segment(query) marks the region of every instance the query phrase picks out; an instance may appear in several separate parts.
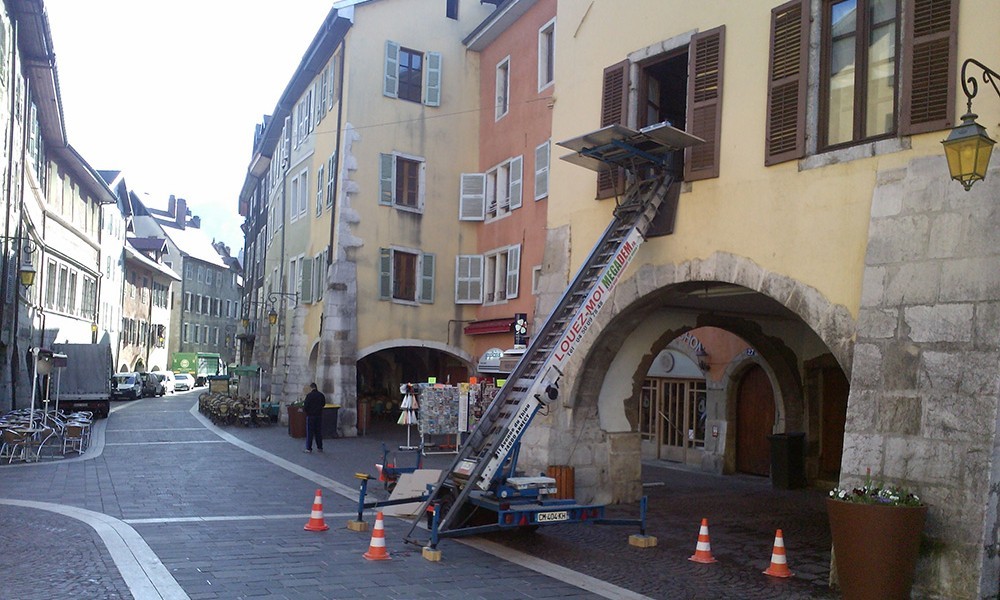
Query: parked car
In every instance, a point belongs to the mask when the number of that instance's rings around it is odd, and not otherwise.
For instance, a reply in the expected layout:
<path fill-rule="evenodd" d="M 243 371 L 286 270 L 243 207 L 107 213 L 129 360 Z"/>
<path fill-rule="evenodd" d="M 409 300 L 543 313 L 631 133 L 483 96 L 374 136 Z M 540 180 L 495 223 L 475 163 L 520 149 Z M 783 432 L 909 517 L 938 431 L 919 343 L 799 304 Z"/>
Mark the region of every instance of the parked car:
<path fill-rule="evenodd" d="M 158 376 L 163 384 L 166 393 L 174 394 L 175 390 L 175 382 L 174 373 L 171 371 L 154 371 L 153 373 Z"/>
<path fill-rule="evenodd" d="M 138 373 L 143 385 L 142 389 L 143 397 L 152 397 L 163 396 L 165 393 L 165 388 L 159 376 L 154 373 L 142 372 L 144 373 Z"/>
<path fill-rule="evenodd" d="M 186 373 L 174 373 L 174 388 L 176 392 L 192 390 L 195 382 L 191 375 Z"/>
<path fill-rule="evenodd" d="M 138 399 L 143 397 L 143 383 L 138 373 L 117 373 L 111 377 L 111 384 L 110 397 L 112 400 L 121 399 Z"/>

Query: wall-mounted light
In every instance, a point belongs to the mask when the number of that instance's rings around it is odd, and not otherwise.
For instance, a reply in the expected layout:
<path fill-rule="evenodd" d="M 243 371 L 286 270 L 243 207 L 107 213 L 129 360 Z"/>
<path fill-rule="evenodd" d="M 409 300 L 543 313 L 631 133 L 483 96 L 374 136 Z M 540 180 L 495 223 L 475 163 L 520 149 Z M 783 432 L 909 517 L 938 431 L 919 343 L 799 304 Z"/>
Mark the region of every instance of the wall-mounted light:
<path fill-rule="evenodd" d="M 974 183 L 985 179 L 995 141 L 989 137 L 986 128 L 976 122 L 977 115 L 972 112 L 972 98 L 978 94 L 978 83 L 975 77 L 966 77 L 966 71 L 970 63 L 983 70 L 982 80 L 992 85 L 1000 98 L 1000 88 L 996 85 L 1000 75 L 976 60 L 969 58 L 962 65 L 961 78 L 963 91 L 967 97 L 967 112 L 962 117 L 962 123 L 953 129 L 946 140 L 942 141 L 951 178 L 961 183 L 968 192 Z"/>
<path fill-rule="evenodd" d="M 25 291 L 34 284 L 37 272 L 30 259 L 25 261 L 22 256 L 18 272 L 19 283 L 24 287 Z M 29 256 L 35 252 L 36 248 L 29 238 L 22 237 L 20 238 L 16 237 L 0 236 L 0 240 L 8 241 L 9 240 L 19 240 L 20 251 Z"/>
<path fill-rule="evenodd" d="M 284 292 L 270 292 L 268 295 L 267 302 L 270 307 L 269 311 L 267 314 L 269 325 L 276 325 L 278 318 L 278 314 L 276 310 L 276 306 L 281 297 L 289 297 L 293 299 L 293 302 L 297 303 L 297 293 L 292 292 L 288 293 Z"/>

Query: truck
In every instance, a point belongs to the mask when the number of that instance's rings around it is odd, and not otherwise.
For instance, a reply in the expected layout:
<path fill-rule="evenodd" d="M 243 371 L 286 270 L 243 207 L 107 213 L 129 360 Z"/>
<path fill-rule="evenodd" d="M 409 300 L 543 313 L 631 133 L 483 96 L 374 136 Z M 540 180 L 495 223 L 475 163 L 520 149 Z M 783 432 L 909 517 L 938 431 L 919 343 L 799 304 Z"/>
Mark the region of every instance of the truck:
<path fill-rule="evenodd" d="M 108 417 L 110 406 L 110 381 L 114 371 L 113 360 L 110 345 L 105 343 L 94 343 L 72 344 L 53 344 L 51 350 L 59 360 L 54 361 L 48 397 L 54 402 L 50 409 L 57 409 L 66 412 L 83 410 L 92 411 L 95 417 L 104 418 Z"/>
<path fill-rule="evenodd" d="M 220 354 L 204 352 L 177 352 L 172 355 L 171 370 L 175 373 L 187 373 L 194 377 L 196 386 L 202 386 L 206 385 L 209 377 L 225 374 L 226 370 Z"/>

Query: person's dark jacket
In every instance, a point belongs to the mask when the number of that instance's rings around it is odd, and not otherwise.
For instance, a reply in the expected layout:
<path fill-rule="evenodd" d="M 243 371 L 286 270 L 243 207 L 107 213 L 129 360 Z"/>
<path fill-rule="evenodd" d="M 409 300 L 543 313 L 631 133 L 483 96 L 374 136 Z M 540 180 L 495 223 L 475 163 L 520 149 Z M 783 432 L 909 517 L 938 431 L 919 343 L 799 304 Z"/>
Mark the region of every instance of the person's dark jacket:
<path fill-rule="evenodd" d="M 326 403 L 326 398 L 324 394 L 314 389 L 307 394 L 305 398 L 303 407 L 304 413 L 308 416 L 321 416 L 323 408 Z"/>

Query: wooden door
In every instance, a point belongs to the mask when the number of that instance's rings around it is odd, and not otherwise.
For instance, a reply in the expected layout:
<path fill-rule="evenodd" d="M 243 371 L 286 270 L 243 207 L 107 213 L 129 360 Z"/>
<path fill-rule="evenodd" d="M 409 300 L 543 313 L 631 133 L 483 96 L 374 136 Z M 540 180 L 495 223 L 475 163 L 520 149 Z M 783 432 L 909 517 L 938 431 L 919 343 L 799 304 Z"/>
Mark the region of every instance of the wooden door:
<path fill-rule="evenodd" d="M 770 443 L 767 437 L 772 434 L 775 414 L 773 390 L 766 373 L 761 367 L 755 365 L 744 374 L 739 385 L 737 397 L 736 440 L 736 471 L 757 475 L 768 476 L 770 472 Z"/>
<path fill-rule="evenodd" d="M 841 370 L 837 367 L 823 368 L 822 375 L 822 388 L 820 470 L 823 475 L 833 476 L 838 475 L 840 471 L 843 448 L 843 442 L 849 391 L 849 383 Z"/>

